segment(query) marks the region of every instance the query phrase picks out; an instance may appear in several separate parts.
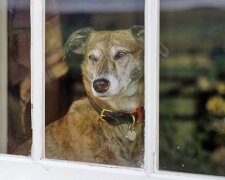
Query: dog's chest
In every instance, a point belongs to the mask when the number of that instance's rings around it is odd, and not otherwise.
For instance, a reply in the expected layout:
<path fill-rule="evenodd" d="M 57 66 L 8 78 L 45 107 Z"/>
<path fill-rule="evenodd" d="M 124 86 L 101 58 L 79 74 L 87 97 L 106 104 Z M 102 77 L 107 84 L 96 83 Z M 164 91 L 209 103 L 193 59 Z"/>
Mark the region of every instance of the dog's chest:
<path fill-rule="evenodd" d="M 122 125 L 110 127 L 110 130 L 106 128 L 106 129 L 103 130 L 104 134 L 101 135 L 105 138 L 102 138 L 106 141 L 105 142 L 104 144 L 106 148 L 111 150 L 117 157 L 125 158 L 126 160 L 130 160 L 134 157 L 131 157 L 138 147 L 139 148 L 137 144 L 141 144 L 139 141 L 141 140 L 140 136 L 140 132 L 141 130 L 139 126 L 134 129 L 135 133 L 136 133 L 136 137 L 135 139 L 131 141 L 127 136 L 130 129 L 130 125 L 128 124 L 124 124 Z"/>

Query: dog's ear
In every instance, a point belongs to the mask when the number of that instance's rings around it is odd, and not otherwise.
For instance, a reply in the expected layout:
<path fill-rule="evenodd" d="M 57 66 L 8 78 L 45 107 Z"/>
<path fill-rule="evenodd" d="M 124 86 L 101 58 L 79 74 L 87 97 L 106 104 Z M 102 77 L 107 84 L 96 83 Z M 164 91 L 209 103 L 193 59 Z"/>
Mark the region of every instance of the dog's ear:
<path fill-rule="evenodd" d="M 144 26 L 142 26 L 136 25 L 132 27 L 131 30 L 132 33 L 135 39 L 140 41 L 144 41 Z"/>
<path fill-rule="evenodd" d="M 65 57 L 71 56 L 69 55 L 72 53 L 78 54 L 82 54 L 85 52 L 83 52 L 86 46 L 90 33 L 94 31 L 94 29 L 90 27 L 85 27 L 87 28 L 83 28 L 76 31 L 71 34 L 65 44 L 64 50 L 65 52 Z"/>
<path fill-rule="evenodd" d="M 142 26 L 136 25 L 132 27 L 131 30 L 132 33 L 135 39 L 140 41 L 144 41 L 144 26 Z M 165 45 L 160 42 L 160 55 L 162 55 L 164 57 L 168 57 L 169 55 L 169 51 Z"/>

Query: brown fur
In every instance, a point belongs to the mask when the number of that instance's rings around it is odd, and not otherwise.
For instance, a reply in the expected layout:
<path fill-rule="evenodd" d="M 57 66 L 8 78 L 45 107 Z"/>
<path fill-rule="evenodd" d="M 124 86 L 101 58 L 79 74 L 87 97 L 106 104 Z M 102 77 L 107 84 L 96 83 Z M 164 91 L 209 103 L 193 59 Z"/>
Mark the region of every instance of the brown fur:
<path fill-rule="evenodd" d="M 91 32 L 84 50 L 84 60 L 82 64 L 83 80 L 88 97 L 90 98 L 101 107 L 115 111 L 121 111 L 130 113 L 134 112 L 136 107 L 140 107 L 144 105 L 143 90 L 143 57 L 144 53 L 143 40 L 141 42 L 134 38 L 131 30 L 121 30 L 117 31 L 109 31 Z M 88 98 L 86 98 L 73 102 L 67 114 L 61 119 L 49 125 L 46 129 L 45 135 L 46 157 L 49 158 L 80 161 L 85 162 L 100 163 L 125 166 L 140 167 L 143 161 L 143 124 L 139 124 L 135 125 L 135 132 L 137 133 L 137 137 L 135 141 L 131 142 L 126 137 L 127 131 L 128 133 L 129 124 L 125 124 L 114 126 L 104 121 L 99 120 L 99 115 L 90 104 Z M 93 76 L 97 74 L 103 75 L 112 73 L 119 78 L 126 68 L 132 69 L 129 75 L 129 81 L 136 81 L 137 88 L 131 96 L 126 96 L 127 91 L 122 90 L 108 99 L 104 99 L 94 96 L 91 88 Z M 120 46 L 125 47 L 130 52 L 126 59 L 116 62 L 112 60 L 116 58 L 109 53 L 112 46 Z M 88 60 L 88 55 L 89 51 L 97 47 L 102 51 L 101 61 L 93 63 Z M 29 140 L 26 144 L 18 148 L 16 153 L 21 154 L 28 153 L 27 145 L 31 143 Z"/>

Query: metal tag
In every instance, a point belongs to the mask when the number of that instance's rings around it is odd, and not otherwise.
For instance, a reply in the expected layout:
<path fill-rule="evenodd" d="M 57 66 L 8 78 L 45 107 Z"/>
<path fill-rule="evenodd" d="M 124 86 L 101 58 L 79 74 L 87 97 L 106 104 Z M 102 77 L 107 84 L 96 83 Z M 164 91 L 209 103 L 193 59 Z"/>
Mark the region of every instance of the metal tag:
<path fill-rule="evenodd" d="M 126 137 L 128 140 L 133 141 L 136 139 L 136 132 L 132 129 L 130 130 L 128 130 Z"/>

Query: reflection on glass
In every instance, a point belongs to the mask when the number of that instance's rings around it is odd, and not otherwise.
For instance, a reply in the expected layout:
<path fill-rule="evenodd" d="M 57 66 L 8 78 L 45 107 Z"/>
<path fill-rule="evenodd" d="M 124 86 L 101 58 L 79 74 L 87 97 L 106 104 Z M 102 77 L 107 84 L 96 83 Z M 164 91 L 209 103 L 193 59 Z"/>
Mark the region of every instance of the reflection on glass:
<path fill-rule="evenodd" d="M 192 0 L 186 1 L 181 1 L 178 3 L 174 0 L 161 0 L 161 4 L 160 41 L 166 45 L 171 54 L 166 58 L 162 57 L 160 63 L 160 160 L 159 166 L 161 170 L 166 170 L 188 172 L 221 175 L 225 176 L 225 77 L 225 42 L 224 33 L 225 25 L 224 21 L 225 13 L 225 2 L 216 0 L 209 4 L 207 0 L 196 1 Z"/>
<path fill-rule="evenodd" d="M 46 138 L 46 157 L 49 158 L 118 165 L 127 166 L 142 167 L 143 163 L 143 121 L 144 115 L 143 100 L 143 75 L 144 31 L 143 27 L 144 17 L 143 11 L 144 7 L 144 1 L 133 1 L 123 0 L 121 5 L 121 1 L 117 0 L 110 1 L 98 0 L 71 1 L 47 0 L 46 5 L 46 106 Z M 108 30 L 119 30 L 124 28 L 124 31 L 110 32 Z"/>
<path fill-rule="evenodd" d="M 31 137 L 31 131 L 30 96 L 30 33 L 30 12 L 29 8 L 30 4 L 29 0 L 8 0 L 8 86 L 8 145 L 8 154 L 25 154 L 18 149 L 19 145 L 24 143 L 25 141 Z M 30 150 L 30 145 L 26 148 Z"/>

